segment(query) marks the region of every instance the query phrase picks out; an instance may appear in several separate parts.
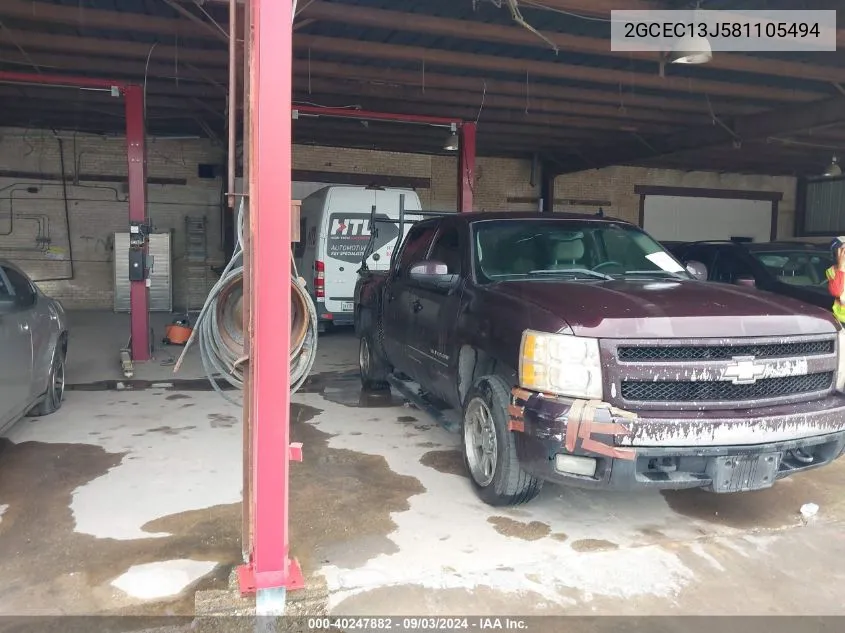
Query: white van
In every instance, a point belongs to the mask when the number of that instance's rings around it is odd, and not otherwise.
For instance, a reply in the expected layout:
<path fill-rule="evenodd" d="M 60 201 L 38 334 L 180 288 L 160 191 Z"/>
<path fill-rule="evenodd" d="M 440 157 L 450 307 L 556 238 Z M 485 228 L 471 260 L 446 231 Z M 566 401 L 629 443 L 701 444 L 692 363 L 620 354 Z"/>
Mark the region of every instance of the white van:
<path fill-rule="evenodd" d="M 300 242 L 294 245 L 294 254 L 299 274 L 306 279 L 308 289 L 315 302 L 321 331 L 329 324 L 350 325 L 354 323 L 354 292 L 362 257 L 371 237 L 370 224 L 372 206 L 376 206 L 376 218 L 396 220 L 396 224 L 380 222 L 376 226 L 378 234 L 367 264 L 370 270 L 388 270 L 393 250 L 398 246 L 400 195 L 404 195 L 404 209 L 411 212 L 421 210 L 420 197 L 411 189 L 331 185 L 321 189 L 302 199 L 300 223 Z M 422 217 L 408 214 L 403 231 L 406 235 L 413 222 L 419 221 Z"/>

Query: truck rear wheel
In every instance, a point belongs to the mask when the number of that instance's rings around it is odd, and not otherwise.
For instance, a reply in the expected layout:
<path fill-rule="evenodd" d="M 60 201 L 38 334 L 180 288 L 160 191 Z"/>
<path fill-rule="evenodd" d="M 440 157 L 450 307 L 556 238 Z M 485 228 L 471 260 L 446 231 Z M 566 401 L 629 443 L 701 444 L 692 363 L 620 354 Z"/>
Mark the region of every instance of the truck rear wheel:
<path fill-rule="evenodd" d="M 371 391 L 384 390 L 389 389 L 389 384 L 387 378 L 389 371 L 386 365 L 376 351 L 371 336 L 369 332 L 363 332 L 359 341 L 359 367 L 362 385 L 365 390 Z"/>
<path fill-rule="evenodd" d="M 508 386 L 497 376 L 486 376 L 479 379 L 470 390 L 464 409 L 462 427 L 462 439 L 464 459 L 474 489 L 481 500 L 492 506 L 511 506 L 525 503 L 536 497 L 542 486 L 542 481 L 525 472 L 520 466 L 517 454 L 514 433 L 508 430 L 507 411 L 510 399 Z"/>

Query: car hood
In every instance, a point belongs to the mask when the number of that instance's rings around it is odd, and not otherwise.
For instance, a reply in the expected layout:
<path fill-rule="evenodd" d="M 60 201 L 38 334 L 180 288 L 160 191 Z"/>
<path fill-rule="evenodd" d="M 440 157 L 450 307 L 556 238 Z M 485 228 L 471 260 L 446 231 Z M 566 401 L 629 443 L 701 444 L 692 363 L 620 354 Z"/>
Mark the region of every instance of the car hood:
<path fill-rule="evenodd" d="M 685 338 L 793 336 L 836 332 L 837 327 L 833 316 L 822 309 L 806 305 L 789 298 L 746 288 L 723 284 L 689 280 L 574 282 L 555 280 L 504 281 L 495 285 L 491 291 L 529 304 L 563 319 L 575 334 L 603 338 Z"/>

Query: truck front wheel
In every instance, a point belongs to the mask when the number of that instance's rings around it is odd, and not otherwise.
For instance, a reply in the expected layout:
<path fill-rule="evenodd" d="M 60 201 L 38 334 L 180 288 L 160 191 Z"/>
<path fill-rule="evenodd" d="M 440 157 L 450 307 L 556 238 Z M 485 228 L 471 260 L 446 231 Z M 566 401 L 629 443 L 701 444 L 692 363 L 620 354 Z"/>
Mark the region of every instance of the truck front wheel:
<path fill-rule="evenodd" d="M 371 336 L 368 332 L 363 332 L 360 338 L 359 345 L 359 367 L 362 385 L 365 390 L 372 391 L 389 389 L 389 385 L 387 381 L 388 369 L 383 361 L 375 350 Z"/>
<path fill-rule="evenodd" d="M 511 506 L 525 503 L 536 497 L 542 486 L 542 481 L 525 472 L 520 466 L 516 450 L 514 433 L 508 430 L 507 415 L 509 400 L 509 390 L 505 382 L 495 376 L 486 376 L 479 379 L 469 392 L 463 414 L 462 432 L 464 460 L 474 489 L 481 500 L 492 506 Z"/>

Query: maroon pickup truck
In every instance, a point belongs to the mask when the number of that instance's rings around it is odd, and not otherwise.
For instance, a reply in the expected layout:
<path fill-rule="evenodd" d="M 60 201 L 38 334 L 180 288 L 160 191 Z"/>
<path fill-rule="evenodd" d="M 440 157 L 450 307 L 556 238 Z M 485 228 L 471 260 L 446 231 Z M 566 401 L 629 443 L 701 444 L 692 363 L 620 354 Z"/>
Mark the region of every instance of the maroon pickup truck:
<path fill-rule="evenodd" d="M 369 273 L 363 265 L 355 293 L 356 332 L 360 338 L 360 372 L 365 389 L 394 388 L 442 409 L 457 410 L 466 465 L 477 493 L 487 504 L 512 505 L 533 499 L 544 481 L 595 488 L 703 488 L 716 492 L 736 492 L 767 488 L 780 478 L 830 463 L 845 451 L 845 368 L 842 361 L 843 330 L 826 310 L 754 289 L 700 281 L 703 266 L 691 261 L 685 268 L 640 228 L 619 220 L 593 216 L 478 213 L 445 215 L 415 223 L 386 273 Z"/>

